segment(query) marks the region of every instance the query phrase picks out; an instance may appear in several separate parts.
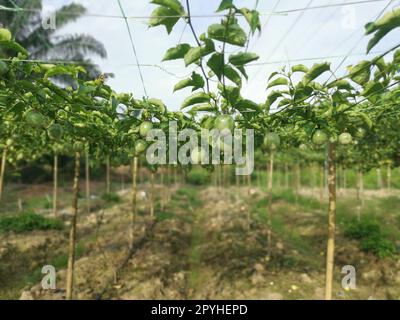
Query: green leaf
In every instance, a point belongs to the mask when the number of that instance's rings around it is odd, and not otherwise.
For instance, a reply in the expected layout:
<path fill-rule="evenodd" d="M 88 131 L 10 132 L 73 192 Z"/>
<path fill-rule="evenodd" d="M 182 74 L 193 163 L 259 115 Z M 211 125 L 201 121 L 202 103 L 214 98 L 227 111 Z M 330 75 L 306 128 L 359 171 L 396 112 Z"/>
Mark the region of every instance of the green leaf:
<path fill-rule="evenodd" d="M 241 72 L 244 77 L 248 80 L 248 76 L 246 71 L 244 67 L 245 66 L 236 66 L 237 69 Z"/>
<path fill-rule="evenodd" d="M 5 48 L 13 51 L 19 53 L 23 54 L 25 56 L 29 56 L 29 52 L 24 48 L 16 42 L 12 41 L 0 41 L 0 48 Z"/>
<path fill-rule="evenodd" d="M 259 104 L 247 99 L 243 99 L 239 101 L 234 105 L 233 106 L 234 108 L 240 111 L 260 111 L 260 107 Z"/>
<path fill-rule="evenodd" d="M 163 59 L 163 61 L 175 60 L 179 59 L 183 59 L 188 51 L 189 51 L 191 47 L 189 44 L 185 43 L 184 44 L 180 44 L 177 46 L 173 48 L 168 49 Z"/>
<path fill-rule="evenodd" d="M 152 0 L 151 3 L 160 5 L 164 7 L 166 7 L 172 10 L 177 14 L 182 16 L 185 15 L 185 11 L 181 3 L 177 0 Z"/>
<path fill-rule="evenodd" d="M 239 52 L 239 53 L 232 55 L 229 58 L 229 62 L 234 65 L 237 66 L 242 66 L 247 64 L 253 61 L 255 61 L 259 59 L 259 57 L 257 54 L 253 53 L 243 52 Z"/>
<path fill-rule="evenodd" d="M 210 96 L 207 94 L 203 92 L 199 92 L 192 95 L 185 99 L 181 107 L 181 109 L 183 109 L 189 106 L 202 103 L 208 103 L 210 100 Z"/>
<path fill-rule="evenodd" d="M 364 85 L 365 84 L 370 80 L 371 74 L 371 62 L 363 60 L 364 61 L 359 62 L 357 65 L 348 67 L 349 73 L 350 71 L 349 77 L 351 80 L 360 85 Z"/>
<path fill-rule="evenodd" d="M 380 41 L 380 40 L 393 30 L 398 27 L 400 27 L 400 9 L 397 9 L 387 13 L 378 20 L 372 23 L 368 23 L 365 27 L 366 31 L 366 35 L 370 34 L 375 33 L 373 38 L 368 42 L 367 52 L 369 53 L 373 47 L 375 47 Z"/>
<path fill-rule="evenodd" d="M 191 108 L 191 111 L 190 109 L 189 113 L 206 112 L 213 112 L 217 111 L 217 108 L 207 103 L 205 104 L 203 104 L 197 105 Z"/>
<path fill-rule="evenodd" d="M 234 9 L 236 7 L 233 4 L 233 0 L 222 0 L 219 6 L 219 7 L 216 12 L 219 12 L 230 9 Z"/>
<path fill-rule="evenodd" d="M 282 93 L 279 91 L 272 91 L 268 96 L 267 99 L 266 104 L 269 108 L 278 98 L 283 97 Z"/>
<path fill-rule="evenodd" d="M 165 7 L 161 6 L 153 11 L 149 22 L 150 27 L 155 27 L 160 25 L 164 25 L 169 35 L 171 33 L 173 28 L 180 18 L 178 17 L 173 17 L 177 15 L 175 11 L 167 7 Z"/>
<path fill-rule="evenodd" d="M 188 87 L 193 87 L 193 91 L 204 87 L 205 83 L 204 79 L 198 74 L 194 72 L 191 78 L 185 79 L 176 84 L 174 88 L 174 92 L 182 89 Z"/>
<path fill-rule="evenodd" d="M 218 41 L 225 42 L 230 44 L 239 46 L 244 47 L 247 41 L 247 35 L 239 25 L 235 22 L 228 25 L 228 26 L 221 24 L 213 24 L 208 28 L 208 32 L 209 38 L 211 38 Z"/>
<path fill-rule="evenodd" d="M 286 78 L 282 77 L 281 77 L 279 78 L 278 78 L 274 80 L 268 84 L 267 89 L 275 86 L 284 85 L 288 85 L 288 80 Z"/>
<path fill-rule="evenodd" d="M 292 71 L 293 73 L 300 72 L 307 73 L 309 70 L 306 66 L 302 64 L 297 64 L 299 65 L 296 65 L 292 67 Z"/>
<path fill-rule="evenodd" d="M 252 34 L 254 34 L 257 29 L 260 31 L 261 31 L 261 26 L 259 12 L 255 10 L 250 10 L 247 8 L 243 8 L 239 10 L 243 15 L 248 23 L 250 27 Z"/>
<path fill-rule="evenodd" d="M 324 73 L 330 70 L 330 63 L 328 62 L 323 62 L 325 63 L 315 64 L 314 64 L 310 70 L 306 73 L 303 79 L 303 83 L 306 84 L 314 80 Z"/>
<path fill-rule="evenodd" d="M 224 57 L 222 54 L 218 53 L 214 53 L 208 61 L 207 64 L 208 66 L 214 73 L 218 78 L 220 80 L 221 80 L 223 71 L 224 63 Z"/>
<path fill-rule="evenodd" d="M 241 75 L 240 77 L 239 73 L 230 66 L 229 65 L 225 65 L 224 68 L 224 74 L 227 78 L 240 87 L 242 84 Z"/>
<path fill-rule="evenodd" d="M 360 94 L 365 97 L 370 101 L 372 102 L 376 102 L 376 95 L 379 94 L 383 93 L 385 89 L 385 87 L 382 83 L 378 82 L 375 82 L 371 81 L 365 85 L 363 92 Z"/>
<path fill-rule="evenodd" d="M 202 47 L 194 47 L 196 48 L 191 48 L 185 55 L 184 57 L 185 65 L 188 66 L 191 64 L 200 60 L 202 56 Z"/>
<path fill-rule="evenodd" d="M 343 80 L 338 80 L 334 81 L 328 85 L 328 88 L 332 88 L 336 87 L 339 90 L 346 90 L 351 91 L 353 88 L 350 83 L 346 80 L 345 80 L 341 79 Z"/>

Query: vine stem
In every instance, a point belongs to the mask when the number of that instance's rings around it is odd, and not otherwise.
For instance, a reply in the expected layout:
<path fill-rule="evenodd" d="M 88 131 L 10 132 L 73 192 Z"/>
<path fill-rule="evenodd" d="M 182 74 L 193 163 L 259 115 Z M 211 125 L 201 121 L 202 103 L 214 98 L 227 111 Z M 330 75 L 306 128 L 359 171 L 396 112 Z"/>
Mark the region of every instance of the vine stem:
<path fill-rule="evenodd" d="M 201 44 L 197 36 L 196 32 L 192 23 L 191 16 L 190 5 L 189 0 L 186 0 L 187 10 L 188 11 L 187 18 L 187 22 L 191 30 L 196 42 L 199 47 L 201 47 Z M 207 91 L 209 94 L 210 90 L 209 79 L 206 74 L 204 67 L 203 68 L 202 58 L 200 58 L 200 67 L 202 71 L 203 75 L 206 80 Z"/>

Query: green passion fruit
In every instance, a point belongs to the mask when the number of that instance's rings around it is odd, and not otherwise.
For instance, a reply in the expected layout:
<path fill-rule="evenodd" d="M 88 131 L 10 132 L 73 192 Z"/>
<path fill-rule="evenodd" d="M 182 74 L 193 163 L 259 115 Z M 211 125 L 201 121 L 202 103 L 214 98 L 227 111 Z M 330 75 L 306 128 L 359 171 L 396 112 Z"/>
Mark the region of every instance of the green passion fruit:
<path fill-rule="evenodd" d="M 9 147 L 13 145 L 14 144 L 14 140 L 10 138 L 6 140 L 6 146 Z"/>
<path fill-rule="evenodd" d="M 360 127 L 358 128 L 357 129 L 355 134 L 356 138 L 361 139 L 365 138 L 366 134 L 366 130 L 364 128 Z"/>
<path fill-rule="evenodd" d="M 12 36 L 11 32 L 7 29 L 3 28 L 0 28 L 0 41 L 11 41 L 12 37 Z"/>
<path fill-rule="evenodd" d="M 63 134 L 63 127 L 59 124 L 52 124 L 48 129 L 48 135 L 51 139 L 55 140 L 59 140 L 62 138 Z"/>
<path fill-rule="evenodd" d="M 149 131 L 153 129 L 153 124 L 151 122 L 145 121 L 140 126 L 139 130 L 140 136 L 144 138 L 148 136 Z"/>
<path fill-rule="evenodd" d="M 346 132 L 340 135 L 338 140 L 341 145 L 348 145 L 352 143 L 353 142 L 353 138 L 351 134 Z"/>
<path fill-rule="evenodd" d="M 33 127 L 39 128 L 45 125 L 45 117 L 40 113 L 36 111 L 32 110 L 26 114 L 26 121 L 28 124 L 29 125 Z"/>
<path fill-rule="evenodd" d="M 145 141 L 143 140 L 138 140 L 135 142 L 134 151 L 135 149 L 135 154 L 140 155 L 138 154 L 142 154 L 147 148 L 147 145 Z"/>
<path fill-rule="evenodd" d="M 328 142 L 329 139 L 327 133 L 321 130 L 316 130 L 314 134 L 313 133 L 312 142 L 316 145 L 322 145 Z"/>
<path fill-rule="evenodd" d="M 227 135 L 233 132 L 233 131 L 235 127 L 235 123 L 232 117 L 228 115 L 221 115 L 216 118 L 214 122 L 214 128 L 220 131 L 221 135 Z"/>
<path fill-rule="evenodd" d="M 266 134 L 263 141 L 263 147 L 269 150 L 274 150 L 278 149 L 281 143 L 281 140 L 279 135 L 275 133 L 271 132 L 270 132 Z"/>

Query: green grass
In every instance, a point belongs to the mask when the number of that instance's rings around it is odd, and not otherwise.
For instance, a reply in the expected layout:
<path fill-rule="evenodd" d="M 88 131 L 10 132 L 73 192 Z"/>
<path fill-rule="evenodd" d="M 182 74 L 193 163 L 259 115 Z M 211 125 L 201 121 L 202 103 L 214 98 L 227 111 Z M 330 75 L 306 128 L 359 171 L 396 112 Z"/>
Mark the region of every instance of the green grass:
<path fill-rule="evenodd" d="M 387 230 L 383 230 L 382 226 L 374 216 L 363 216 L 359 221 L 355 219 L 347 221 L 344 225 L 344 234 L 346 237 L 360 241 L 361 246 L 362 250 L 367 252 L 371 252 L 380 258 L 384 258 L 393 255 L 396 251 L 396 247 L 394 243 L 391 239 L 389 232 Z"/>
<path fill-rule="evenodd" d="M 59 220 L 51 218 L 46 218 L 40 215 L 36 214 L 32 212 L 26 212 L 24 213 L 15 215 L 6 215 L 0 217 L 0 233 L 3 233 L 12 231 L 18 233 L 20 233 L 37 230 L 59 230 L 63 228 L 63 223 Z"/>

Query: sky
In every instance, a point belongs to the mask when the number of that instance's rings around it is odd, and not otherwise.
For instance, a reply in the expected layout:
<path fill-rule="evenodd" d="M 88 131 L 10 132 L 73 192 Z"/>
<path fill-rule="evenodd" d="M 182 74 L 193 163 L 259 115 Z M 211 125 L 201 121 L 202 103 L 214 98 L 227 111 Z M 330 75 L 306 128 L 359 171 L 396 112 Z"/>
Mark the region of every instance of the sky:
<path fill-rule="evenodd" d="M 394 46 L 400 38 L 400 30 L 395 30 L 375 47 L 369 56 L 365 55 L 368 41 L 371 37 L 364 36 L 364 24 L 375 20 L 387 5 L 386 13 L 400 5 L 400 0 L 377 0 L 373 2 L 360 4 L 349 4 L 360 0 L 259 0 L 257 9 L 261 14 L 262 32 L 253 36 L 248 48 L 260 56 L 259 62 L 267 62 L 267 65 L 248 67 L 249 81 L 244 83 L 242 93 L 244 97 L 260 103 L 265 101 L 267 94 L 266 87 L 268 78 L 271 73 L 285 65 L 294 65 L 300 63 L 310 66 L 315 63 L 331 61 L 333 71 L 342 61 L 344 56 L 350 54 L 336 73 L 338 76 L 345 75 L 346 67 L 363 59 L 368 59 Z M 182 60 L 161 63 L 167 49 L 175 46 L 180 42 L 195 45 L 194 39 L 189 28 L 181 20 L 175 27 L 169 36 L 164 27 L 149 28 L 147 24 L 148 19 L 139 17 L 148 17 L 157 6 L 150 3 L 150 0 L 120 0 L 127 17 L 136 17 L 129 20 L 138 59 L 140 64 L 162 66 L 165 70 L 155 67 L 142 67 L 144 83 L 149 97 L 162 99 L 171 110 L 177 110 L 186 96 L 191 93 L 189 88 L 173 94 L 173 87 L 179 81 L 189 76 L 193 69 L 186 69 Z M 104 72 L 115 74 L 115 78 L 108 80 L 108 84 L 117 92 L 130 92 L 137 98 L 144 97 L 144 92 L 124 19 L 86 16 L 56 32 L 60 34 L 69 33 L 83 33 L 91 35 L 104 44 L 108 53 L 107 59 L 94 59 Z M 121 11 L 117 0 L 80 0 L 79 3 L 85 6 L 90 14 L 121 16 Z M 220 0 L 190 0 L 192 15 L 209 15 L 214 13 L 219 4 Z M 209 17 L 205 18 L 193 18 L 194 28 L 198 34 L 205 32 L 210 24 L 219 22 L 220 18 Z M 349 3 L 345 6 L 318 8 L 310 10 L 300 10 L 284 14 L 269 14 L 275 12 L 344 3 Z M 49 8 L 57 8 L 74 1 L 64 0 L 44 0 L 43 4 Z M 253 8 L 257 0 L 234 0 L 235 6 Z M 299 61 L 310 58 L 322 58 L 310 61 Z M 247 28 L 245 21 L 240 19 L 241 25 Z M 230 52 L 236 48 L 226 48 Z"/>

